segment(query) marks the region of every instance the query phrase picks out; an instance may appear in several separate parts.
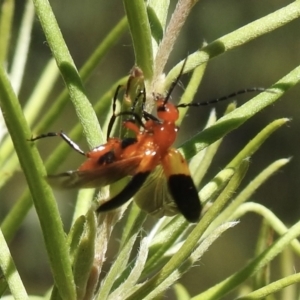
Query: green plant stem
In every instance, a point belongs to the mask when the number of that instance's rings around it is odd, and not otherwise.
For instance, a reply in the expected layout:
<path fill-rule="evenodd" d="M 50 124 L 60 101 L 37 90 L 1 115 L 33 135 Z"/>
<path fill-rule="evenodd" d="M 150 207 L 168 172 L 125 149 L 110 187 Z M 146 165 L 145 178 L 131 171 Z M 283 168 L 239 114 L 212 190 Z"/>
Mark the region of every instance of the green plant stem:
<path fill-rule="evenodd" d="M 185 286 L 181 285 L 183 284 L 177 283 L 173 286 L 173 289 L 176 296 L 176 299 L 185 300 L 189 300 L 191 297 L 187 290 L 186 290 Z"/>
<path fill-rule="evenodd" d="M 69 256 L 65 235 L 55 199 L 50 188 L 44 180 L 45 172 L 43 165 L 36 148 L 30 145 L 27 140 L 30 136 L 30 131 L 19 104 L 18 100 L 15 95 L 3 68 L 0 68 L 0 103 L 8 130 L 10 134 L 22 168 L 26 177 L 28 184 L 40 222 L 55 282 L 63 299 L 75 299 L 75 288 Z"/>
<path fill-rule="evenodd" d="M 188 228 L 190 224 L 189 224 L 182 218 L 178 219 L 180 220 L 174 219 L 167 225 L 171 227 L 167 229 L 165 235 L 164 233 L 164 238 L 165 242 L 161 241 L 158 245 L 151 246 L 149 250 L 149 258 L 146 263 L 142 274 L 143 278 L 148 277 L 155 269 L 159 269 L 167 259 L 164 255 L 173 247 L 175 243 L 180 237 L 184 231 Z"/>
<path fill-rule="evenodd" d="M 28 296 L 26 291 L 19 274 L 17 270 L 12 257 L 11 256 L 9 249 L 1 230 L 0 231 L 0 264 L 1 270 L 6 279 L 7 283 L 8 283 L 9 289 L 13 297 L 17 300 L 21 300 L 28 299 Z"/>
<path fill-rule="evenodd" d="M 282 126 L 288 123 L 290 120 L 286 118 L 282 118 L 273 121 L 261 130 L 255 137 L 251 139 L 243 149 L 228 163 L 226 167 L 230 168 L 231 167 L 235 167 L 239 164 L 241 159 L 244 159 L 253 155 L 261 146 L 265 141 L 268 138 L 277 130 Z"/>
<path fill-rule="evenodd" d="M 118 258 L 116 259 L 106 277 L 104 282 L 103 282 L 102 286 L 104 290 L 101 289 L 98 299 L 100 299 L 99 296 L 104 295 L 108 289 L 114 290 L 121 285 L 131 272 L 133 264 L 133 260 L 128 264 L 129 257 L 127 257 L 127 260 L 123 259 L 123 263 L 126 263 L 124 268 L 120 269 L 120 266 L 118 266 L 119 260 L 120 262 L 119 256 L 124 254 L 124 248 L 129 246 L 130 242 L 134 236 L 141 231 L 142 226 L 147 217 L 147 213 L 143 211 L 133 202 L 130 209 L 128 214 L 126 223 L 123 229 L 122 235 L 119 247 L 119 251 L 117 255 Z M 113 273 L 118 270 L 118 277 Z M 124 270 L 125 266 L 127 268 Z"/>
<path fill-rule="evenodd" d="M 113 286 L 113 291 L 118 286 L 116 282 L 124 282 L 125 278 L 121 276 L 121 275 L 126 267 L 131 253 L 132 247 L 133 247 L 137 237 L 140 232 L 141 226 L 146 217 L 144 212 L 144 214 L 139 214 L 139 217 L 136 221 L 136 226 L 133 226 L 131 232 L 130 230 L 130 235 L 123 244 L 119 251 L 116 259 L 112 265 L 108 273 L 103 281 L 101 285 L 101 289 L 97 298 L 99 300 L 103 299 L 107 299 L 107 298 Z M 120 275 L 123 280 L 120 280 Z"/>
<path fill-rule="evenodd" d="M 246 267 L 232 275 L 223 281 L 219 283 L 213 287 L 207 290 L 199 295 L 192 298 L 194 300 L 204 300 L 211 299 L 209 300 L 219 299 L 243 282 L 248 278 L 254 274 L 268 263 L 273 259 L 294 239 L 300 234 L 300 222 L 298 222 L 293 226 L 291 227 L 287 233 L 282 236 L 266 250 L 260 255 L 252 260 Z"/>
<path fill-rule="evenodd" d="M 23 15 L 21 24 L 16 48 L 11 69 L 10 75 L 11 83 L 13 87 L 16 94 L 18 95 L 21 87 L 22 82 L 26 64 L 30 45 L 32 28 L 35 17 L 34 11 L 34 7 L 31 0 L 26 1 L 25 9 Z"/>
<path fill-rule="evenodd" d="M 140 210 L 137 205 L 133 202 L 133 203 L 128 214 L 128 215 L 125 226 L 124 226 L 121 240 L 119 249 L 122 249 L 131 237 L 131 236 L 135 234 L 135 232 L 139 230 L 144 222 L 147 216 L 145 212 Z"/>
<path fill-rule="evenodd" d="M 231 50 L 248 42 L 258 37 L 268 33 L 287 24 L 296 19 L 300 16 L 300 1 L 295 1 L 290 4 L 262 18 L 244 26 L 220 38 L 209 44 L 200 50 L 190 55 L 189 56 L 184 72 L 185 73 L 189 72 L 197 66 L 207 62 L 208 60 L 225 52 Z M 168 74 L 165 81 L 165 90 L 167 90 L 170 85 L 177 76 L 182 66 L 183 60 L 171 70 Z"/>
<path fill-rule="evenodd" d="M 42 26 L 48 43 L 62 75 L 69 92 L 70 98 L 74 105 L 76 112 L 81 123 L 90 148 L 93 148 L 102 143 L 103 143 L 104 139 L 96 115 L 89 101 L 86 96 L 81 80 L 75 65 L 62 36 L 54 15 L 49 3 L 47 0 L 33 0 L 37 14 Z"/>
<path fill-rule="evenodd" d="M 28 190 L 26 190 L 2 222 L 1 227 L 4 235 L 7 240 L 11 240 L 13 237 L 16 231 L 27 214 L 32 205 L 32 201 Z M 54 172 L 56 169 L 66 157 L 70 150 L 70 148 L 65 142 L 61 142 L 61 143 L 54 151 L 47 161 L 46 160 L 45 166 L 49 173 Z M 108 106 L 117 86 L 126 82 L 126 78 L 122 78 L 111 87 L 101 98 L 97 103 L 94 110 L 98 113 L 101 111 L 103 112 L 107 106 Z M 77 124 L 69 134 L 70 138 L 74 139 L 74 140 L 79 138 L 82 136 L 82 132 L 80 124 Z"/>
<path fill-rule="evenodd" d="M 87 80 L 94 70 L 99 63 L 127 29 L 127 20 L 124 16 L 112 30 L 105 38 L 91 55 L 83 66 L 80 70 L 79 73 L 82 80 Z M 58 113 L 56 112 L 61 112 L 68 100 L 68 92 L 66 88 L 65 90 L 61 92 L 59 96 L 55 99 L 53 104 L 50 109 L 47 113 L 43 118 L 40 123 L 35 129 L 35 131 L 41 133 L 48 129 L 49 127 L 57 117 Z"/>
<path fill-rule="evenodd" d="M 193 70 L 193 73 L 191 78 L 178 104 L 186 103 L 191 103 L 193 100 L 196 93 L 201 82 L 207 66 L 207 64 L 202 64 Z M 180 108 L 180 112 L 178 120 L 176 121 L 176 125 L 179 126 L 181 125 L 182 121 L 186 115 L 187 111 L 188 111 L 189 107 L 184 107 L 186 108 Z"/>
<path fill-rule="evenodd" d="M 212 162 L 219 147 L 222 142 L 222 139 L 219 139 L 219 140 L 209 146 L 205 149 L 196 154 L 189 162 L 189 168 L 193 178 L 196 187 L 200 187 L 200 184 L 208 169 Z M 209 118 L 205 126 L 205 128 L 207 128 L 211 126 L 215 123 L 217 119 L 215 110 L 213 109 L 210 113 Z M 198 167 L 201 165 L 201 168 Z"/>
<path fill-rule="evenodd" d="M 191 254 L 198 243 L 200 238 L 216 215 L 221 211 L 224 206 L 229 200 L 232 194 L 236 189 L 238 187 L 248 168 L 248 162 L 244 160 L 241 165 L 238 171 L 234 175 L 227 186 L 209 210 L 203 217 L 188 237 L 185 242 L 177 253 L 172 256 L 172 257 L 163 268 L 140 288 L 134 293 L 125 300 L 143 299 L 147 295 L 157 286 L 161 283 L 179 267 Z"/>
<path fill-rule="evenodd" d="M 180 277 L 190 269 L 203 255 L 207 251 L 211 244 L 212 244 L 227 230 L 235 225 L 239 222 L 228 222 L 223 224 L 219 227 L 215 229 L 213 233 L 207 238 L 201 242 L 189 256 L 187 260 L 185 260 L 179 268 L 175 270 L 160 284 L 154 288 L 144 300 L 156 299 L 154 298 L 163 291 L 167 290 L 170 286 L 180 279 Z"/>
<path fill-rule="evenodd" d="M 146 80 L 151 80 L 153 73 L 153 60 L 152 45 L 150 25 L 148 19 L 146 8 L 146 3 L 142 0 L 134 0 L 136 1 L 128 0 L 123 0 L 123 2 L 128 20 L 130 30 L 132 38 L 136 61 L 137 66 L 141 68 L 143 72 L 144 76 Z"/>
<path fill-rule="evenodd" d="M 154 80 L 157 80 L 162 73 L 172 50 L 180 32 L 182 27 L 184 24 L 192 8 L 197 1 L 185 0 L 181 0 L 177 2 L 176 7 L 172 15 L 169 23 L 165 31 L 164 37 L 160 44 L 156 55 L 155 62 L 155 71 Z"/>
<path fill-rule="evenodd" d="M 251 202 L 247 202 L 247 203 L 242 204 L 234 213 L 231 217 L 232 220 L 239 219 L 246 214 L 252 212 L 262 216 L 277 234 L 282 236 L 283 235 L 289 230 L 283 222 L 272 212 L 269 209 L 262 205 L 258 203 Z M 291 246 L 296 255 L 300 256 L 300 242 L 296 239 L 292 241 L 291 242 Z"/>
<path fill-rule="evenodd" d="M 281 79 L 272 86 L 272 92 L 264 92 L 255 97 L 230 113 L 219 119 L 215 124 L 196 135 L 188 141 L 182 146 L 185 157 L 189 159 L 197 153 L 215 141 L 224 136 L 231 131 L 239 127 L 240 126 L 251 117 L 269 105 L 274 103 L 278 99 L 290 88 L 296 85 L 300 80 L 300 65 Z"/>
<path fill-rule="evenodd" d="M 82 80 L 86 80 L 91 74 L 99 62 L 111 48 L 125 31 L 127 27 L 127 21 L 125 16 L 113 29 L 106 37 L 92 54 L 85 64 L 84 64 L 79 73 L 82 79 Z M 67 89 L 63 89 L 65 90 L 55 99 L 53 104 L 45 114 L 39 124 L 34 130 L 35 132 L 42 133 L 47 130 L 63 109 L 69 98 Z M 10 174 L 7 176 L 3 176 L 0 180 L 0 186 L 4 182 L 13 174 L 12 170 L 15 170 L 18 164 L 17 158 L 14 153 L 8 160 L 7 155 L 12 152 L 11 144 L 9 139 L 9 142 L 6 142 L 2 145 L 5 151 L 2 158 L 1 155 L 0 162 L 5 161 L 5 166 L 3 170 L 3 174 Z M 26 112 L 30 109 L 30 114 L 28 118 L 29 123 L 34 120 L 31 116 L 33 110 L 37 114 L 36 107 L 42 102 L 41 99 L 42 95 L 38 95 L 40 96 L 32 100 L 33 101 L 38 100 L 39 104 L 37 106 L 35 103 L 35 109 L 32 110 L 28 105 L 29 101 L 25 108 L 25 115 L 27 116 Z M 45 85 L 42 81 L 43 77 L 42 76 L 37 86 L 43 86 L 44 93 L 50 86 L 50 80 L 48 77 L 48 84 L 46 89 L 44 86 Z M 122 80 L 117 84 L 124 84 L 124 80 Z M 100 106 L 97 103 L 95 109 Z M 113 95 L 114 91 L 110 94 Z M 102 101 L 102 97 L 101 99 L 98 101 Z M 30 106 L 33 106 L 33 102 Z"/>
<path fill-rule="evenodd" d="M 80 71 L 81 77 L 85 80 L 90 76 L 92 72 L 111 47 L 115 44 L 120 37 L 125 31 L 127 27 L 127 19 L 124 17 L 105 38 L 89 58 Z M 1 227 L 7 240 L 11 240 L 14 234 L 27 214 L 32 205 L 32 201 L 28 189 L 21 197 L 13 208 L 3 221 Z M 65 89 L 54 102 L 49 111 L 45 115 L 40 123 L 34 131 L 41 133 L 45 131 L 56 118 L 58 116 L 58 112 L 61 112 L 68 99 L 68 91 Z M 108 103 L 113 96 L 117 86 L 122 85 L 126 82 L 127 78 L 122 78 L 111 87 L 108 91 L 96 104 L 95 109 L 97 113 L 103 112 Z M 49 162 L 49 170 L 55 171 L 55 166 L 59 165 L 61 161 L 67 154 L 69 150 L 68 146 L 63 143 L 57 148 L 58 152 L 55 152 L 51 158 L 52 163 Z M 18 160 L 15 155 L 6 162 L 5 169 L 9 172 L 13 169 L 15 169 L 18 164 Z M 73 138 L 78 138 L 82 136 L 82 131 L 78 123 L 76 130 L 69 135 Z M 60 153 L 63 149 L 64 154 L 55 157 L 56 153 Z"/>
<path fill-rule="evenodd" d="M 300 273 L 298 273 L 288 276 L 276 281 L 269 284 L 264 287 L 252 292 L 245 296 L 238 297 L 237 300 L 249 300 L 262 299 L 266 297 L 271 294 L 273 294 L 279 291 L 280 291 L 286 287 L 296 283 L 300 283 Z"/>
<path fill-rule="evenodd" d="M 43 73 L 40 78 L 40 79 L 27 102 L 24 108 L 24 114 L 26 118 L 29 125 L 32 125 L 36 118 L 40 116 L 40 112 L 41 108 L 45 105 L 46 100 L 58 76 L 58 71 L 57 66 L 54 59 L 51 59 L 45 68 Z M 0 170 L 4 173 L 11 172 L 12 174 L 18 165 L 17 159 L 13 147 L 13 145 L 8 135 L 1 145 L 1 151 L 0 164 L 3 165 Z M 8 178 L 0 178 L 0 187 L 3 186 L 7 179 Z"/>
<path fill-rule="evenodd" d="M 0 60 L 0 65 L 2 65 L 6 63 L 7 58 L 7 54 L 9 46 L 10 37 L 11 33 L 11 28 L 14 14 L 15 2 L 14 0 L 5 0 L 1 2 L 0 7 Z"/>
<path fill-rule="evenodd" d="M 261 253 L 272 244 L 274 237 L 274 232 L 271 228 L 266 220 L 262 220 L 259 231 L 257 236 L 255 249 L 254 254 L 254 256 L 258 256 Z M 255 275 L 252 280 L 252 289 L 255 290 L 262 287 L 266 285 L 270 282 L 270 264 L 267 264 L 267 265 L 259 270 Z"/>
<path fill-rule="evenodd" d="M 290 275 L 295 273 L 295 258 L 292 252 L 290 247 L 286 247 L 282 252 L 279 258 L 280 260 L 280 265 L 282 279 L 283 278 L 290 276 Z M 298 289 L 297 285 L 291 285 L 287 288 L 284 288 L 281 292 L 282 299 L 296 299 L 298 294 Z M 265 285 L 262 285 L 258 288 L 261 288 L 265 286 L 270 283 L 270 279 Z M 269 265 L 269 269 L 271 269 L 270 267 Z"/>
<path fill-rule="evenodd" d="M 26 190 L 18 200 L 16 203 L 4 219 L 1 224 L 1 229 L 4 235 L 7 242 L 10 242 L 14 236 L 14 235 L 20 226 L 25 217 L 32 206 L 33 202 L 32 201 L 31 195 L 28 189 L 26 189 Z"/>
<path fill-rule="evenodd" d="M 243 189 L 218 217 L 211 223 L 211 230 L 219 226 L 224 223 L 232 220 L 236 220 L 236 218 L 232 218 L 231 216 L 238 208 L 242 203 L 248 200 L 265 181 L 272 175 L 282 167 L 286 165 L 290 161 L 287 159 L 283 159 L 274 162 L 265 169 L 250 182 L 245 189 Z M 208 231 L 207 235 L 209 233 L 209 229 Z"/>

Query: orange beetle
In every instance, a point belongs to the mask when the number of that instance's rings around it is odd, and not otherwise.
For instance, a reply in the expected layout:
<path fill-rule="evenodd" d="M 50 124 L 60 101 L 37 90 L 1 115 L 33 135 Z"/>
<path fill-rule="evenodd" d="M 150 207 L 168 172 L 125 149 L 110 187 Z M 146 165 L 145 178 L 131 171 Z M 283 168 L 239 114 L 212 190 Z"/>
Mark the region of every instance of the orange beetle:
<path fill-rule="evenodd" d="M 140 200 L 143 188 L 153 187 L 153 178 L 148 177 L 157 166 L 161 166 L 160 175 L 164 174 L 167 184 L 167 197 L 172 199 L 171 203 L 162 199 L 149 210 L 139 200 L 137 205 L 151 213 L 159 216 L 166 215 L 175 215 L 178 211 L 190 222 L 195 222 L 199 220 L 202 208 L 198 193 L 193 181 L 186 161 L 178 150 L 171 148 L 176 138 L 178 129 L 175 124 L 179 116 L 178 108 L 190 106 L 200 106 L 225 100 L 239 94 L 254 91 L 261 91 L 266 90 L 261 88 L 252 88 L 239 91 L 228 96 L 205 102 L 175 105 L 169 102 L 170 96 L 184 70 L 186 59 L 179 74 L 165 97 L 161 95 L 155 95 L 157 117 L 144 110 L 145 98 L 145 90 L 139 93 L 144 95 L 142 110 L 142 118 L 134 111 L 137 100 L 131 111 L 126 111 L 115 114 L 117 96 L 120 86 L 116 92 L 113 102 L 113 113 L 108 128 L 107 143 L 99 146 L 86 153 L 63 132 L 44 134 L 31 139 L 31 141 L 50 136 L 60 136 L 74 149 L 81 154 L 86 156 L 87 160 L 76 170 L 49 176 L 50 184 L 58 179 L 61 187 L 68 188 L 98 188 L 115 182 L 129 175 L 131 179 L 121 192 L 97 208 L 97 212 L 105 212 L 117 208 L 125 203 L 138 193 Z M 133 117 L 123 122 L 123 126 L 133 132 L 135 137 L 122 139 L 113 137 L 109 137 L 116 117 L 127 115 Z M 163 193 L 157 192 L 155 197 L 160 196 L 164 197 Z M 150 184 L 143 186 L 148 178 Z M 154 199 L 148 199 L 145 201 L 157 201 Z"/>

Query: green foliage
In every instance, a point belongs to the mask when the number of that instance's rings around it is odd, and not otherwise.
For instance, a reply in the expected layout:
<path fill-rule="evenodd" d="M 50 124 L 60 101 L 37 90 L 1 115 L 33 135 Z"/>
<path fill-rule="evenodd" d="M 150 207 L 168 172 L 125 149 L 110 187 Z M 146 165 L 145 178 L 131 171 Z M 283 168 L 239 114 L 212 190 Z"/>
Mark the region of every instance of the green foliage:
<path fill-rule="evenodd" d="M 41 159 L 35 145 L 27 140 L 32 136 L 31 131 L 41 133 L 49 130 L 70 98 L 80 123 L 72 129 L 69 135 L 72 139 L 77 139 L 84 134 L 90 148 L 105 142 L 96 115 L 105 116 L 104 125 L 110 117 L 109 109 L 116 87 L 126 83 L 127 76 L 112 84 L 92 108 L 83 83 L 127 30 L 130 32 L 137 66 L 143 71 L 147 97 L 147 110 L 153 107 L 153 93 L 164 93 L 178 75 L 183 62 L 179 62 L 163 77 L 163 72 L 181 29 L 197 1 L 179 0 L 168 23 L 167 18 L 170 13 L 169 1 L 123 0 L 126 16 L 111 30 L 85 62 L 78 72 L 69 51 L 48 0 L 29 0 L 24 8 L 23 28 L 11 63 L 8 54 L 15 1 L 6 0 L 1 5 L 0 39 L 0 104 L 7 129 L 1 140 L 0 159 L 0 187 L 4 188 L 10 178 L 19 169 L 19 162 L 29 185 L 2 221 L 0 236 L 0 266 L 3 274 L 0 281 L 0 292 L 5 294 L 5 288 L 14 299 L 29 298 L 8 246 L 33 205 L 38 216 L 53 277 L 54 285 L 42 299 L 157 299 L 173 286 L 177 299 L 191 299 L 185 288 L 176 282 L 197 263 L 207 249 L 227 230 L 238 224 L 237 220 L 251 211 L 263 217 L 264 225 L 258 238 L 256 255 L 245 266 L 214 286 L 196 295 L 192 299 L 222 299 L 228 292 L 235 291 L 250 278 L 254 277 L 253 291 L 238 299 L 259 299 L 279 291 L 285 287 L 300 281 L 299 274 L 286 274 L 284 278 L 270 283 L 269 278 L 263 276 L 271 261 L 289 246 L 299 255 L 300 245 L 295 239 L 300 233 L 300 222 L 289 228 L 265 206 L 252 202 L 246 202 L 267 179 L 288 163 L 290 159 L 278 159 L 263 170 L 244 188 L 239 187 L 249 167 L 250 159 L 274 132 L 290 120 L 283 118 L 275 120 L 259 131 L 230 162 L 211 179 L 204 181 L 205 176 L 218 153 L 218 149 L 225 135 L 239 127 L 256 114 L 275 102 L 290 88 L 300 81 L 300 67 L 296 67 L 267 90 L 239 107 L 229 106 L 224 116 L 217 120 L 213 111 L 205 129 L 183 143 L 180 150 L 190 162 L 190 167 L 195 183 L 199 187 L 199 195 L 204 208 L 203 216 L 198 224 L 190 224 L 179 215 L 158 220 L 149 233 L 145 233 L 144 226 L 147 215 L 138 209 L 134 201 L 126 215 L 126 220 L 120 239 L 118 254 L 108 270 L 103 270 L 112 231 L 127 207 L 98 216 L 94 212 L 96 205 L 104 199 L 109 198 L 110 189 L 105 186 L 94 200 L 94 191 L 80 191 L 74 210 L 73 223 L 69 233 L 65 234 L 60 214 L 52 190 L 44 179 L 46 172 L 52 173 L 65 160 L 70 148 L 64 143 L 58 146 L 44 164 Z M 188 55 L 184 73 L 194 72 L 180 101 L 187 104 L 193 100 L 207 65 L 211 59 L 283 26 L 300 17 L 300 2 L 296 1 L 270 14 L 203 46 L 195 52 Z M 28 43 L 21 43 L 25 39 L 30 39 L 32 23 L 34 19 L 33 6 L 53 56 L 48 62 L 24 108 L 20 104 L 18 97 L 18 88 L 26 75 L 25 64 L 30 49 Z M 50 92 L 60 72 L 66 87 L 53 101 L 48 111 L 41 116 L 43 105 L 49 101 Z M 268 232 L 273 229 L 280 237 L 267 245 Z M 12 69 L 16 69 L 25 76 L 13 76 Z M 139 250 L 135 254 L 132 249 L 139 242 Z M 182 109 L 179 125 L 187 111 Z M 11 70 L 5 69 L 9 62 Z"/>

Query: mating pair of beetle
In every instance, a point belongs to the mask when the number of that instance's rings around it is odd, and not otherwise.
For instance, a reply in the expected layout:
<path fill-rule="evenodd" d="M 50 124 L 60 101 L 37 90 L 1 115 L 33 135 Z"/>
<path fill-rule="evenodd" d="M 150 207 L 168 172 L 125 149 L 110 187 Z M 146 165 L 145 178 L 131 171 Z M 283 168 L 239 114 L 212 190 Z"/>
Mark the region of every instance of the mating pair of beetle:
<path fill-rule="evenodd" d="M 176 139 L 178 129 L 175 124 L 179 116 L 178 108 L 192 106 L 201 106 L 225 100 L 239 94 L 254 91 L 263 91 L 263 88 L 252 88 L 239 91 L 228 96 L 205 102 L 175 105 L 169 102 L 172 91 L 178 83 L 185 67 L 186 59 L 178 76 L 165 96 L 161 95 L 155 95 L 155 101 L 157 116 L 152 115 L 144 110 L 146 95 L 145 89 L 140 92 L 131 111 L 115 113 L 118 92 L 120 87 L 117 90 L 113 102 L 113 113 L 108 128 L 107 143 L 99 146 L 88 152 L 83 151 L 64 132 L 43 134 L 31 139 L 31 141 L 52 136 L 60 136 L 76 151 L 88 158 L 77 170 L 49 176 L 50 181 L 59 181 L 59 185 L 64 188 L 99 188 L 113 183 L 127 176 L 133 176 L 121 192 L 97 208 L 97 212 L 105 212 L 121 206 L 135 196 L 136 203 L 143 209 L 145 208 L 144 201 L 147 201 L 147 212 L 158 217 L 175 215 L 179 212 L 190 222 L 195 222 L 199 220 L 202 208 L 198 193 L 193 181 L 186 161 L 179 151 L 171 147 Z M 123 126 L 134 133 L 135 137 L 121 139 L 109 136 L 117 116 L 129 115 L 131 118 L 123 122 Z M 134 110 L 140 96 L 143 96 L 141 117 Z M 165 175 L 166 185 L 160 182 Z M 156 167 L 160 168 L 154 176 L 153 172 Z"/>

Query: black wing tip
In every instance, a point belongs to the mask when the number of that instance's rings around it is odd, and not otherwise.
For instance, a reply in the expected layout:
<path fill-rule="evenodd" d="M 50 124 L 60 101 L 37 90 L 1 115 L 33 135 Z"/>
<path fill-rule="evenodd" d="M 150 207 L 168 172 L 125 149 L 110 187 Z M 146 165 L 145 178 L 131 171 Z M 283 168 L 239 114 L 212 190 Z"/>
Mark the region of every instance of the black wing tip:
<path fill-rule="evenodd" d="M 194 211 L 192 215 L 189 211 L 188 214 L 186 211 L 185 213 L 181 212 L 182 214 L 188 222 L 193 223 L 197 223 L 200 219 L 201 214 L 201 210 L 197 211 Z"/>
<path fill-rule="evenodd" d="M 148 171 L 144 172 L 140 172 L 134 175 L 127 185 L 126 185 L 122 191 L 111 199 L 106 202 L 98 207 L 96 211 L 97 213 L 106 212 L 115 209 L 121 206 L 131 199 L 141 187 L 149 175 L 151 171 Z"/>
<path fill-rule="evenodd" d="M 117 207 L 111 207 L 110 200 L 102 204 L 96 209 L 96 213 L 102 213 L 110 211 L 116 208 Z"/>
<path fill-rule="evenodd" d="M 197 190 L 191 177 L 187 175 L 183 174 L 173 174 L 168 179 L 168 184 L 169 190 L 180 212 L 185 218 L 188 222 L 195 223 L 199 221 L 201 214 L 202 206 L 198 194 Z"/>

